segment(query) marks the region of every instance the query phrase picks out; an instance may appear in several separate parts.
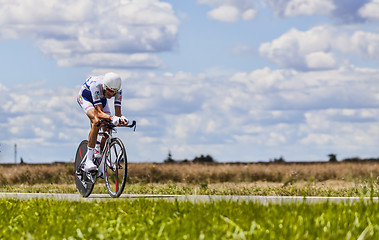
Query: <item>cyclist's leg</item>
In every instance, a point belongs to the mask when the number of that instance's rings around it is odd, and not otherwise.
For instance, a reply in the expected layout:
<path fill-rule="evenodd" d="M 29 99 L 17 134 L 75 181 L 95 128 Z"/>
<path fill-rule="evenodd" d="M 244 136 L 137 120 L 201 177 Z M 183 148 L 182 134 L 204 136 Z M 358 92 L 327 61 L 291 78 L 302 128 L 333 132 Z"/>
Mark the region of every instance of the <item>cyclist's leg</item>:
<path fill-rule="evenodd" d="M 108 104 L 106 100 L 105 103 L 103 106 L 103 112 L 109 115 L 111 115 L 110 109 Z M 106 140 L 103 136 L 101 140 L 101 146 L 100 144 L 101 148 L 101 152 L 102 150 L 103 152 L 105 141 Z"/>
<path fill-rule="evenodd" d="M 81 107 L 86 114 L 89 119 L 90 119 L 91 123 L 91 128 L 88 140 L 88 146 L 93 148 L 94 146 L 95 148 L 96 140 L 97 139 L 93 140 L 93 135 L 97 136 L 97 134 L 99 127 L 96 127 L 96 125 L 99 121 L 99 118 L 97 117 L 96 110 L 91 102 L 88 101 L 84 98 L 80 96 L 78 98 L 78 102 Z"/>
<path fill-rule="evenodd" d="M 107 105 L 107 100 L 103 106 L 103 112 L 109 115 L 111 115 L 110 109 L 108 103 Z M 100 175 L 103 175 L 104 173 L 104 159 L 106 158 L 102 158 L 102 162 L 101 160 L 98 170 L 99 168 Z M 102 137 L 100 146 L 101 150 L 102 154 L 103 152 L 103 151 L 106 139 L 105 137 Z"/>
<path fill-rule="evenodd" d="M 93 149 L 95 148 L 97 137 L 100 127 L 97 126 L 98 122 L 99 124 L 99 119 L 97 115 L 97 110 L 94 108 L 92 108 L 87 111 L 87 115 L 89 118 L 91 122 L 91 129 L 88 136 L 88 158 L 89 156 L 92 161 L 93 159 Z"/>
<path fill-rule="evenodd" d="M 81 94 L 79 94 L 78 98 L 78 102 L 89 119 L 90 119 L 91 123 L 91 129 L 88 136 L 88 141 L 87 160 L 89 165 L 88 169 L 90 170 L 92 169 L 96 169 L 96 167 L 93 163 L 93 151 L 95 147 L 97 135 L 100 128 L 96 126 L 99 121 L 99 119 L 97 116 L 97 111 L 94 107 L 94 106 L 91 102 L 84 98 L 83 98 Z"/>

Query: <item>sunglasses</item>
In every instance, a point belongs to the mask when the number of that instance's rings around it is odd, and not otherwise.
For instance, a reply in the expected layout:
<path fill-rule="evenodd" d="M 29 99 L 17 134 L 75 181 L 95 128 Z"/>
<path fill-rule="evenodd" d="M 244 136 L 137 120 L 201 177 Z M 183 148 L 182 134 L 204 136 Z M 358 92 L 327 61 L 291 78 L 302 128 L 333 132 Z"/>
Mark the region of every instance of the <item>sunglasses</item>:
<path fill-rule="evenodd" d="M 106 91 L 112 94 L 115 94 L 119 91 L 117 90 L 112 90 L 107 88 Z"/>

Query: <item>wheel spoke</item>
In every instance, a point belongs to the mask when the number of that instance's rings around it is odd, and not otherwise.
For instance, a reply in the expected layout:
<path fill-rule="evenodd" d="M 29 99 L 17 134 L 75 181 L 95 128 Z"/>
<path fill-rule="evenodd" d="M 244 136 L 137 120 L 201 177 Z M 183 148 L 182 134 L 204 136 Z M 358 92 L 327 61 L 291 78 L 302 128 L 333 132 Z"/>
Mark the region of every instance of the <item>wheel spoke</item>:
<path fill-rule="evenodd" d="M 118 180 L 118 172 L 116 169 L 115 174 L 115 181 L 116 193 L 117 193 L 119 189 Z"/>
<path fill-rule="evenodd" d="M 114 148 L 115 158 L 115 163 L 116 165 L 116 161 L 118 160 L 118 155 L 116 147 L 116 144 Z"/>
<path fill-rule="evenodd" d="M 107 169 L 109 170 L 105 180 L 107 189 L 109 193 L 112 197 L 118 197 L 122 192 L 125 186 L 127 169 L 126 165 L 127 163 L 126 158 L 126 154 L 125 149 L 120 139 L 115 138 L 111 141 L 109 149 L 109 155 L 107 161 Z"/>

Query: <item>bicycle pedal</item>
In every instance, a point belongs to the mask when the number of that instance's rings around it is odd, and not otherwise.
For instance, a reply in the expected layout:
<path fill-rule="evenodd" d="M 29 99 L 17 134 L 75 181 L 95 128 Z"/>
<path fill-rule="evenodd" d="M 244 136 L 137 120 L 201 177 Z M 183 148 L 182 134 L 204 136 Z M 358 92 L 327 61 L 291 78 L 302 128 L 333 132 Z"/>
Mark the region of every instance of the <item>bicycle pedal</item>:
<path fill-rule="evenodd" d="M 96 176 L 98 178 L 104 179 L 105 175 L 106 174 L 102 173 L 99 171 Z"/>
<path fill-rule="evenodd" d="M 84 188 L 87 188 L 87 183 L 84 181 L 82 180 L 80 181 Z"/>
<path fill-rule="evenodd" d="M 94 184 L 96 181 L 96 177 L 97 171 L 93 171 L 91 172 L 86 172 L 84 181 L 88 183 L 90 183 Z"/>

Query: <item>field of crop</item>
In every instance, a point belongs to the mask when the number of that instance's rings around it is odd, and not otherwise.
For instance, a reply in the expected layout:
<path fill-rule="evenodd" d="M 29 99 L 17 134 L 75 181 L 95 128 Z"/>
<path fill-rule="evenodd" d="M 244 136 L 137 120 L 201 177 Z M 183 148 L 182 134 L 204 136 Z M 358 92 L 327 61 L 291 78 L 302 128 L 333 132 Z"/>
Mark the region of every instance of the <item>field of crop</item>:
<path fill-rule="evenodd" d="M 195 203 L 187 201 L 151 200 L 144 199 L 134 200 L 117 199 L 116 201 L 87 202 L 77 201 L 72 202 L 41 199 L 37 200 L 8 200 L 0 199 L 0 239 L 379 239 L 379 202 L 365 202 L 361 201 L 350 204 L 344 203 L 323 203 L 309 204 L 303 203 L 273 204 L 265 205 L 254 202 L 219 201 L 202 203 Z"/>

